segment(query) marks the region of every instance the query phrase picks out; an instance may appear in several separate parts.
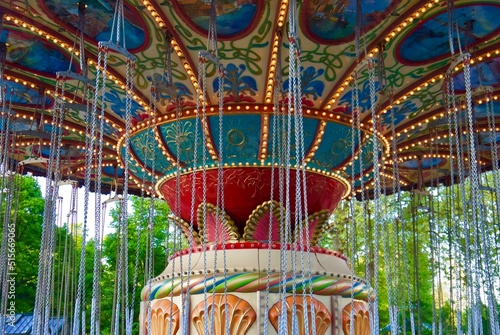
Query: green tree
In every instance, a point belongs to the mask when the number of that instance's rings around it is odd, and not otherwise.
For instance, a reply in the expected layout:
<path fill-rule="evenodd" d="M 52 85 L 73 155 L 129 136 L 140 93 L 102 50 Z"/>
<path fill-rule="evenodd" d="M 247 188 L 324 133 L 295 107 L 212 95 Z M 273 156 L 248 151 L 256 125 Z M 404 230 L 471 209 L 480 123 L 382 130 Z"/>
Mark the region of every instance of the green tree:
<path fill-rule="evenodd" d="M 38 183 L 33 177 L 28 176 L 14 175 L 12 180 L 3 180 L 2 183 L 9 183 L 12 199 L 12 205 L 10 209 L 10 214 L 11 222 L 15 223 L 15 271 L 16 289 L 15 300 L 17 313 L 28 312 L 33 312 L 35 301 L 38 271 L 38 264 L 41 241 L 42 229 L 44 213 L 44 199 Z M 63 259 L 63 249 L 62 244 L 68 235 L 68 231 L 63 227 L 55 227 L 54 274 L 53 287 L 54 293 L 54 301 L 53 305 L 55 306 L 58 300 L 60 291 L 58 290 L 61 280 L 61 274 Z M 6 198 L 8 193 L 4 192 L 2 195 L 2 209 L 1 214 L 2 222 L 5 217 L 5 210 L 7 203 Z M 74 249 L 74 243 L 68 245 Z"/>
<path fill-rule="evenodd" d="M 146 285 L 147 275 L 145 271 L 149 248 L 149 235 L 150 199 L 147 199 L 131 196 L 131 209 L 128 219 L 128 251 L 128 290 L 131 294 L 135 289 L 134 304 L 134 321 L 138 319 L 139 311 L 140 294 L 142 289 Z M 118 252 L 123 231 L 123 227 L 119 227 L 120 207 L 118 203 L 110 212 L 112 220 L 110 225 L 115 231 L 105 236 L 103 243 L 103 263 L 101 313 L 101 328 L 104 334 L 109 333 L 111 326 L 110 322 L 113 318 L 113 302 L 115 291 Z M 155 276 L 159 274 L 164 270 L 167 263 L 167 256 L 174 250 L 180 248 L 180 243 L 176 248 L 173 237 L 178 233 L 174 228 L 170 226 L 168 217 L 169 211 L 168 205 L 163 201 L 155 198 L 153 216 L 153 272 Z M 134 333 L 138 334 L 138 323 L 134 322 Z M 139 242 L 139 256 L 136 264 L 136 253 Z M 133 281 L 134 274 L 137 269 L 137 282 Z"/>

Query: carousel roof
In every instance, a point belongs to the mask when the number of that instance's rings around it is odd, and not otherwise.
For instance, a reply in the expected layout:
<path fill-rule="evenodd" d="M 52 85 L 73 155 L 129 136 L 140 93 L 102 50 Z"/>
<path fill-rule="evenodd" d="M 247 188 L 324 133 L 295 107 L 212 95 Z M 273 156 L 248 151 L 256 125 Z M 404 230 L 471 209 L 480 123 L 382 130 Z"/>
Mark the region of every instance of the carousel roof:
<path fill-rule="evenodd" d="M 381 144 L 382 174 L 393 175 L 390 149 L 393 128 L 396 134 L 401 185 L 408 188 L 435 180 L 446 180 L 450 176 L 448 136 L 449 123 L 443 99 L 444 81 L 447 72 L 452 74 L 457 99 L 466 92 L 464 68 L 450 55 L 448 5 L 445 1 L 362 1 L 360 14 L 356 10 L 356 1 L 299 0 L 299 31 L 304 122 L 304 141 L 308 157 L 308 169 L 335 174 L 348 181 L 353 174 L 364 175 L 366 184 L 372 177 L 374 128 L 378 132 Z M 210 19 L 210 1 L 197 0 L 143 1 L 125 1 L 123 34 L 128 51 L 136 58 L 132 106 L 131 187 L 136 189 L 152 171 L 143 155 L 146 150 L 145 139 L 151 106 L 151 84 L 155 82 L 158 92 L 157 147 L 153 148 L 156 160 L 154 173 L 158 181 L 172 172 L 176 159 L 190 165 L 186 152 L 194 145 L 187 140 L 179 146 L 186 150 L 178 153 L 171 121 L 180 121 L 175 129 L 189 135 L 192 130 L 188 121 L 196 109 L 199 52 L 208 49 L 207 32 Z M 282 78 L 283 88 L 288 86 L 287 0 L 217 0 L 217 55 L 225 68 L 224 89 L 225 126 L 227 130 L 226 163 L 237 165 L 265 164 L 269 158 L 263 149 L 263 131 L 269 123 L 275 79 Z M 55 102 L 56 73 L 69 70 L 78 73 L 82 68 L 75 37 L 79 20 L 78 2 L 71 0 L 12 1 L 0 0 L 3 17 L 1 40 L 6 46 L 6 63 L 4 77 L 15 115 L 13 131 L 16 135 L 14 157 L 18 161 L 49 156 L 52 113 Z M 490 95 L 498 114 L 497 94 L 500 88 L 500 4 L 496 1 L 454 1 L 454 17 L 456 28 L 453 40 L 456 54 L 460 49 L 471 54 L 471 77 L 475 130 L 478 134 L 478 160 L 481 168 L 488 169 L 492 161 L 486 100 Z M 111 50 L 107 59 L 107 90 L 104 97 L 105 119 L 103 138 L 103 183 L 109 185 L 123 176 L 123 141 L 125 126 L 125 108 L 126 61 L 124 56 Z M 63 176 L 84 180 L 86 126 L 83 83 L 70 78 L 65 81 L 65 92 L 74 105 L 64 114 L 61 155 Z M 86 0 L 84 36 L 90 83 L 94 81 L 98 59 L 98 42 L 111 40 L 115 0 Z M 354 147 L 363 146 L 363 166 L 361 171 L 351 171 L 352 141 L 351 135 L 353 84 L 355 74 L 357 79 L 363 138 Z M 218 125 L 218 91 L 217 67 L 210 63 L 207 68 L 208 132 L 214 132 Z M 375 83 L 377 123 L 373 125 L 370 107 L 370 88 L 367 69 L 357 71 L 360 63 L 370 55 L 374 56 L 380 71 Z M 171 44 L 171 74 L 177 97 L 173 97 L 172 88 L 162 84 L 168 76 L 166 62 L 167 43 Z M 362 22 L 362 45 L 356 49 L 356 21 Z M 34 162 L 25 167 L 41 174 L 47 166 L 42 162 Z M 207 149 L 210 164 L 217 152 L 217 144 L 214 139 Z M 174 115 L 180 103 L 182 111 L 181 117 Z M 356 62 L 356 54 L 360 49 L 362 57 Z"/>

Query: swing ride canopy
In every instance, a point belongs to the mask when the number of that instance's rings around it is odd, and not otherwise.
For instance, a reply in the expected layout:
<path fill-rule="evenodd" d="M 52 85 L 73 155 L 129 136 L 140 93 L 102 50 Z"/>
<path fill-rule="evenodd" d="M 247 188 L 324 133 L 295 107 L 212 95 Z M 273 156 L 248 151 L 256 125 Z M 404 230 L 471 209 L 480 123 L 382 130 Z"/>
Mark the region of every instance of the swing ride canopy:
<path fill-rule="evenodd" d="M 442 1 L 363 1 L 356 11 L 356 1 L 304 0 L 299 5 L 298 39 L 300 45 L 304 156 L 306 164 L 309 213 L 333 210 L 341 198 L 350 195 L 352 186 L 359 196 L 361 189 L 373 189 L 374 155 L 388 186 L 395 177 L 402 189 L 415 189 L 435 181 L 452 182 L 448 139 L 450 124 L 444 96 L 446 75 L 452 76 L 459 120 L 462 112 L 460 104 L 465 98 L 467 77 L 471 79 L 474 129 L 477 134 L 477 161 L 481 170 L 490 169 L 496 154 L 492 152 L 491 113 L 499 109 L 497 98 L 500 80 L 500 4 L 493 1 L 454 1 L 455 31 L 452 35 L 455 57 L 451 58 L 447 4 Z M 136 58 L 132 106 L 132 127 L 130 136 L 130 192 L 137 192 L 153 178 L 157 189 L 171 204 L 181 200 L 180 216 L 189 221 L 192 178 L 202 178 L 192 171 L 207 171 L 207 201 L 215 205 L 215 189 L 210 183 L 217 183 L 219 155 L 223 155 L 226 208 L 235 221 L 242 222 L 260 205 L 269 199 L 269 190 L 275 185 L 274 195 L 280 192 L 269 167 L 275 163 L 279 149 L 275 142 L 280 135 L 273 126 L 274 93 L 289 90 L 288 59 L 287 0 L 252 0 L 216 1 L 218 57 L 224 68 L 224 80 L 218 81 L 218 67 L 209 61 L 205 76 L 199 76 L 199 52 L 206 50 L 211 0 L 141 1 L 132 0 L 125 3 L 123 36 L 128 50 Z M 68 0 L 2 1 L 3 22 L 1 40 L 6 48 L 4 82 L 15 116 L 12 121 L 15 138 L 12 155 L 17 162 L 26 162 L 24 170 L 42 174 L 48 165 L 41 158 L 49 156 L 56 75 L 67 70 L 80 74 L 83 67 L 75 40 L 79 20 L 77 4 Z M 126 61 L 124 56 L 111 50 L 104 64 L 108 70 L 104 103 L 102 172 L 103 191 L 114 184 L 123 185 L 125 151 Z M 82 180 L 85 175 L 85 143 L 87 129 L 83 83 L 68 77 L 64 82 L 66 99 L 71 102 L 64 115 L 61 145 L 61 177 Z M 85 1 L 84 43 L 90 85 L 94 85 L 99 41 L 111 40 L 114 1 Z M 204 141 L 194 140 L 199 80 L 205 81 L 207 107 L 200 133 Z M 375 105 L 371 101 L 367 61 L 371 56 L 377 69 Z M 460 53 L 470 53 L 471 74 L 465 75 Z M 294 136 L 286 152 L 291 152 L 289 161 L 292 166 L 296 163 Z M 218 91 L 222 84 L 223 93 L 223 121 L 219 112 Z M 357 21 L 362 23 L 360 45 L 355 43 Z M 199 203 L 204 192 L 200 185 L 195 191 Z M 392 145 L 396 145 L 398 162 L 394 165 Z M 466 136 L 466 129 L 459 124 L 458 136 Z M 361 135 L 353 136 L 353 120 Z M 156 87 L 157 99 L 152 98 L 151 85 Z M 175 191 L 179 183 L 182 191 L 179 200 Z M 169 83 L 167 67 L 171 68 L 172 87 Z M 376 121 L 372 120 L 371 105 L 375 107 Z M 277 98 L 286 106 L 285 94 Z M 179 181 L 176 177 L 178 167 L 182 173 Z M 153 122 L 153 105 L 157 111 Z"/>

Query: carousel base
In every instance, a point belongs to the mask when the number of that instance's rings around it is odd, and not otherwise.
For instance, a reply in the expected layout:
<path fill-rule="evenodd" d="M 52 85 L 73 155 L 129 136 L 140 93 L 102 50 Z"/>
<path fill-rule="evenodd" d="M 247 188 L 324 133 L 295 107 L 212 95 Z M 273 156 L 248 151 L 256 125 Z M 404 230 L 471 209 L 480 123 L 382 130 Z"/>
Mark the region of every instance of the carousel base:
<path fill-rule="evenodd" d="M 280 333 L 279 319 L 282 311 L 282 295 L 264 292 L 246 293 L 233 292 L 225 294 L 202 294 L 186 296 L 185 295 L 160 299 L 151 300 L 151 335 L 205 334 L 226 335 L 227 326 L 231 335 L 258 335 L 263 334 L 276 335 Z M 370 335 L 370 330 L 368 302 L 335 296 L 304 295 L 287 295 L 285 309 L 287 316 L 285 327 L 286 334 L 309 335 L 350 335 L 351 308 L 354 308 L 355 335 Z M 141 302 L 141 327 L 140 335 L 148 335 L 147 316 L 148 302 Z M 295 309 L 297 323 L 295 332 L 293 328 L 293 313 Z M 228 319 L 226 322 L 226 302 Z"/>
<path fill-rule="evenodd" d="M 295 250 L 291 247 L 282 249 L 280 245 L 255 242 L 241 242 L 223 245 L 213 245 L 204 250 L 198 247 L 180 252 L 173 256 L 164 272 L 143 288 L 140 321 L 141 325 L 140 334 L 147 335 L 149 326 L 151 335 L 204 334 L 225 335 L 227 326 L 231 335 L 274 334 L 285 332 L 289 334 L 350 335 L 351 313 L 354 317 L 355 334 L 370 334 L 368 300 L 373 293 L 368 283 L 352 275 L 347 259 L 339 253 L 316 247 L 305 250 Z M 286 321 L 279 315 L 286 312 Z M 286 264 L 285 272 L 279 264 Z M 149 305 L 152 310 L 148 318 Z"/>

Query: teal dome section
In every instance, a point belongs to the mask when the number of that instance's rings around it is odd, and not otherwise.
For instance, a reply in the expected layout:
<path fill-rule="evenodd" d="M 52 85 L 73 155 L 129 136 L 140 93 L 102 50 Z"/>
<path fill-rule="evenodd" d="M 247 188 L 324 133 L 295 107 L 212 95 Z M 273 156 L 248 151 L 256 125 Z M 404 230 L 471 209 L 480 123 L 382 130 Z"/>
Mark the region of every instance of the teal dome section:
<path fill-rule="evenodd" d="M 173 158 L 174 162 L 176 162 L 178 157 L 181 167 L 192 167 L 193 165 L 200 166 L 203 161 L 203 157 L 206 157 L 206 161 L 207 165 L 216 164 L 207 148 L 206 140 L 203 136 L 202 130 L 203 128 L 201 123 L 194 118 L 182 119 L 178 122 L 170 122 L 162 124 L 158 126 L 158 134 L 160 137 L 161 143 Z M 198 126 L 197 135 L 196 134 L 196 122 L 198 122 Z M 177 143 L 177 138 L 179 138 L 179 143 Z M 195 143 L 196 145 L 196 154 L 195 151 Z M 198 139 L 194 138 L 198 135 Z"/>
<path fill-rule="evenodd" d="M 345 174 L 346 178 L 352 177 L 353 173 L 353 164 L 354 166 L 354 174 L 357 178 L 361 172 L 366 173 L 366 169 L 367 170 L 373 167 L 374 147 L 374 139 L 372 135 L 362 142 L 361 157 L 361 162 L 359 159 L 351 160 L 352 164 L 345 167 Z M 379 139 L 378 146 L 378 152 L 379 160 L 381 160 L 383 155 L 383 146 Z M 356 155 L 359 155 L 359 145 L 356 151 Z"/>
<path fill-rule="evenodd" d="M 151 172 L 153 169 L 153 159 L 154 161 L 154 169 L 156 175 L 160 172 L 165 173 L 171 171 L 174 167 L 171 162 L 167 160 L 167 156 L 163 153 L 162 149 L 156 141 L 154 131 L 151 129 L 146 129 L 132 138 L 130 142 L 131 152 L 136 159 L 141 162 L 147 170 Z"/>
<path fill-rule="evenodd" d="M 280 150 L 287 150 L 288 144 L 281 144 L 286 142 L 288 137 L 287 132 L 287 128 L 292 129 L 292 133 L 290 135 L 290 148 L 289 152 L 290 156 L 290 162 L 292 165 L 296 163 L 297 159 L 296 154 L 296 137 L 293 131 L 295 128 L 295 119 L 292 115 L 290 119 L 290 124 L 288 125 L 288 116 L 269 116 L 269 136 L 268 155 L 267 162 L 271 163 L 274 153 L 274 162 L 278 162 L 279 152 L 273 152 L 273 150 Z M 303 117 L 304 154 L 308 154 L 320 124 L 320 120 L 315 118 L 309 118 Z"/>
<path fill-rule="evenodd" d="M 130 151 L 129 154 L 131 154 L 131 159 L 128 164 L 129 170 L 130 175 L 135 182 L 139 185 L 142 185 L 147 182 L 150 182 L 152 178 L 149 171 L 144 167 L 144 162 L 138 160 L 133 156 L 133 152 Z M 125 147 L 123 145 L 120 149 L 120 154 L 122 158 L 126 157 Z"/>
<path fill-rule="evenodd" d="M 324 133 L 322 139 L 314 156 L 308 166 L 323 170 L 330 170 L 344 163 L 352 154 L 351 144 L 352 132 L 351 127 L 342 124 L 334 123 L 327 123 L 325 128 L 323 131 Z M 355 140 L 355 145 L 357 148 L 357 137 Z"/>
<path fill-rule="evenodd" d="M 240 114 L 238 115 L 230 115 L 224 116 L 222 125 L 223 129 L 222 141 L 223 145 L 222 151 L 224 158 L 224 163 L 257 163 L 258 159 L 261 127 L 261 116 L 257 114 Z M 208 117 L 208 122 L 214 146 L 219 154 L 221 152 L 219 135 L 220 119 L 218 115 Z"/>

